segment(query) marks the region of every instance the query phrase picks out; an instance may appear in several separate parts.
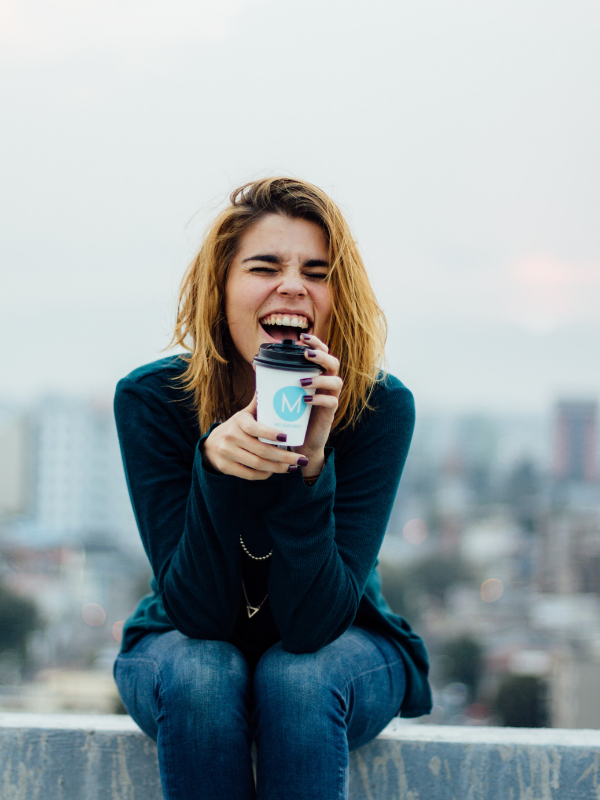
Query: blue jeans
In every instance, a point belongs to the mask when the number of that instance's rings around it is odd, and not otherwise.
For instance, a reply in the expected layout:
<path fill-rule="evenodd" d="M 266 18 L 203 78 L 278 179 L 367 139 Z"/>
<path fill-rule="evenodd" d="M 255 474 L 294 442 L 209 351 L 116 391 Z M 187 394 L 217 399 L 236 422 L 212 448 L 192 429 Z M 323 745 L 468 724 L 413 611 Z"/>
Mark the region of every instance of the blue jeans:
<path fill-rule="evenodd" d="M 130 650 L 118 656 L 113 671 L 124 706 L 143 731 L 156 741 L 164 800 L 339 800 L 348 797 L 348 752 L 370 741 L 389 723 L 399 709 L 405 690 L 405 673 L 401 655 L 393 641 L 386 636 L 353 626 L 335 641 L 315 653 L 298 655 L 285 651 L 279 643 L 267 650 L 253 671 L 242 653 L 228 642 L 192 639 L 175 630 L 161 634 L 149 633 Z M 251 754 L 253 740 L 257 753 L 255 785 Z"/>

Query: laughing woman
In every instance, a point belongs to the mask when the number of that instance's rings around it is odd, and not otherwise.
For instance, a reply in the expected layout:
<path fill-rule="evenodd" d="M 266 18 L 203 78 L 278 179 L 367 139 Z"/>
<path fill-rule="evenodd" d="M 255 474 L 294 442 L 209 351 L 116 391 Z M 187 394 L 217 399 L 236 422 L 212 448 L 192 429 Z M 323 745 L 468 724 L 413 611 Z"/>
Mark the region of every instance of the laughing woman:
<path fill-rule="evenodd" d="M 380 371 L 386 327 L 349 228 L 334 203 L 319 188 L 298 180 L 275 178 L 253 182 L 232 193 L 230 204 L 214 222 L 183 281 L 174 341 L 187 351 L 137 369 L 117 384 L 115 413 L 130 494 L 140 534 L 153 571 L 151 592 L 127 621 L 114 674 L 125 708 L 156 744 L 165 800 L 305 800 L 343 798 L 348 796 L 348 752 L 374 738 L 397 715 L 412 717 L 430 712 L 427 656 L 422 642 L 404 619 L 392 614 L 380 592 L 377 558 L 410 444 L 414 421 L 413 396 L 398 379 Z M 284 435 L 257 422 L 253 359 L 260 345 L 293 337 L 304 347 L 304 358 L 320 366 L 305 445 L 284 450 L 259 441 Z M 255 785 L 251 754 L 253 741 L 257 752 Z"/>

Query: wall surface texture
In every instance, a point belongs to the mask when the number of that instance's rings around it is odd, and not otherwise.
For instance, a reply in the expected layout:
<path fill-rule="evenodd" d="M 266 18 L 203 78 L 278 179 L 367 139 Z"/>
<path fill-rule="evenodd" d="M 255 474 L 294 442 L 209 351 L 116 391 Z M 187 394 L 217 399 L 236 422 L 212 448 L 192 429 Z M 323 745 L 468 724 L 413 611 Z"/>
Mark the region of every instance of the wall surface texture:
<path fill-rule="evenodd" d="M 595 800 L 600 798 L 600 731 L 541 729 L 477 728 L 405 724 L 395 720 L 375 741 L 351 754 L 350 775 L 350 800 Z M 162 800 L 155 745 L 127 716 L 0 714 L 0 800 Z"/>

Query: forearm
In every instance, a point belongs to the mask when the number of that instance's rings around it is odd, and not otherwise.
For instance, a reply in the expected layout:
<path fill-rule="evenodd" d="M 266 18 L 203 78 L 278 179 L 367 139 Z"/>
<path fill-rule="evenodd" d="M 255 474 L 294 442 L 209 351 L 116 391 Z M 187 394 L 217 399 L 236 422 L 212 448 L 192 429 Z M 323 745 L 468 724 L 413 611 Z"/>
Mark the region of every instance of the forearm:
<path fill-rule="evenodd" d="M 269 582 L 270 603 L 284 647 L 292 652 L 312 652 L 327 644 L 341 634 L 353 621 L 358 605 L 357 580 L 352 574 L 352 566 L 343 562 L 336 541 L 336 521 L 334 512 L 336 479 L 333 452 L 329 452 L 325 468 L 317 484 L 309 490 L 299 475 L 293 476 L 279 504 L 270 509 L 265 521 L 274 547 Z"/>
<path fill-rule="evenodd" d="M 289 490 L 282 494 L 280 506 L 269 513 L 268 526 L 274 545 L 271 585 L 271 604 L 285 647 L 296 652 L 306 651 L 332 641 L 352 624 L 370 575 L 376 563 L 408 450 L 414 417 L 410 395 L 401 391 L 399 400 L 391 394 L 387 405 L 380 401 L 381 417 L 370 416 L 364 427 L 336 442 L 336 449 L 326 451 L 327 459 L 322 473 L 313 487 L 308 490 L 298 475 L 289 484 Z M 386 426 L 376 424 L 382 419 L 386 420 Z"/>
<path fill-rule="evenodd" d="M 204 468 L 198 448 L 195 461 L 192 485 L 186 509 L 184 531 L 171 558 L 161 572 L 159 585 L 167 613 L 178 629 L 194 638 L 225 639 L 229 638 L 237 616 L 241 594 L 241 569 L 237 525 L 233 524 L 230 514 L 223 514 L 222 501 L 223 485 L 230 482 L 227 477 L 209 474 Z"/>
<path fill-rule="evenodd" d="M 132 503 L 140 535 L 168 616 L 175 627 L 185 634 L 196 638 L 227 639 L 237 616 L 241 593 L 241 584 L 237 530 L 226 513 L 231 507 L 229 492 L 233 479 L 209 473 L 204 469 L 199 445 L 187 455 L 172 435 L 165 435 L 162 427 L 140 426 L 149 407 L 138 399 L 147 396 L 136 386 L 137 392 L 131 397 L 124 391 L 119 397 L 116 415 L 125 471 Z"/>

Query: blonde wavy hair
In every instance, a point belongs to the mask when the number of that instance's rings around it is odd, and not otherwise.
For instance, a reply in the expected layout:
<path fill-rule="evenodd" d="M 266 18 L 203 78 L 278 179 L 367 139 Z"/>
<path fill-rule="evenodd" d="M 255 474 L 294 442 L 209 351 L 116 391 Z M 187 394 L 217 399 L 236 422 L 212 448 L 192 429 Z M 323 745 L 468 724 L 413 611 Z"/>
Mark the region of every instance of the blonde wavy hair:
<path fill-rule="evenodd" d="M 328 241 L 330 270 L 327 279 L 331 290 L 332 309 L 326 343 L 340 361 L 340 375 L 344 382 L 333 427 L 340 429 L 355 425 L 365 408 L 369 408 L 369 398 L 377 381 L 383 361 L 387 328 L 384 315 L 377 302 L 356 244 L 339 209 L 323 191 L 310 183 L 284 177 L 274 177 L 250 182 L 235 190 L 230 197 L 230 205 L 218 215 L 208 230 L 200 250 L 189 266 L 182 281 L 175 330 L 169 346 L 181 345 L 186 349 L 187 368 L 180 379 L 182 387 L 192 393 L 201 431 L 206 431 L 213 422 L 227 419 L 239 409 L 233 383 L 233 363 L 237 354 L 230 336 L 224 309 L 225 288 L 230 266 L 237 252 L 241 238 L 258 220 L 271 213 L 313 221 L 322 228 Z"/>

